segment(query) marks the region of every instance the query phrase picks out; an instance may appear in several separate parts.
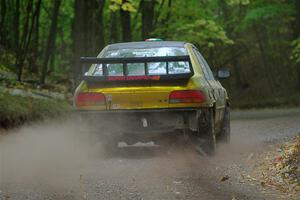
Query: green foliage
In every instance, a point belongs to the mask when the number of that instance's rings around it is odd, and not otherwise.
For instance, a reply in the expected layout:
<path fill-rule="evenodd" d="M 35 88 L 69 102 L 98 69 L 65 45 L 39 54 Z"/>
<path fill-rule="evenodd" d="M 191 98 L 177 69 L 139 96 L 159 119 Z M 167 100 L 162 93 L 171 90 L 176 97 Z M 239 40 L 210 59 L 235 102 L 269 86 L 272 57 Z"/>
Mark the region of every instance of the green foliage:
<path fill-rule="evenodd" d="M 268 4 L 260 5 L 257 8 L 254 4 L 254 7 L 248 11 L 242 23 L 242 27 L 247 27 L 252 25 L 256 23 L 263 23 L 267 22 L 271 20 L 277 20 L 287 22 L 287 21 L 291 21 L 293 19 L 292 16 L 294 13 L 293 7 L 291 5 L 280 3 L 266 3 Z"/>
<path fill-rule="evenodd" d="M 240 5 L 245 6 L 250 4 L 250 0 L 226 0 L 226 3 L 231 6 L 235 6 Z"/>
<path fill-rule="evenodd" d="M 175 32 L 173 39 L 176 40 L 176 39 L 184 41 L 188 41 L 197 45 L 203 48 L 212 48 L 216 46 L 218 44 L 222 45 L 226 45 L 233 44 L 233 41 L 227 37 L 226 33 L 223 28 L 214 21 L 212 20 L 199 19 L 192 23 L 183 25 L 182 27 L 178 27 Z"/>
<path fill-rule="evenodd" d="M 124 11 L 127 11 L 132 13 L 137 11 L 136 10 L 136 9 L 132 0 L 122 1 L 124 0 L 111 0 L 110 3 L 110 7 L 109 5 L 110 11 L 111 9 L 114 13 L 115 12 L 121 9 Z"/>
<path fill-rule="evenodd" d="M 53 117 L 59 115 L 65 114 L 66 112 L 71 110 L 71 108 L 66 102 L 61 100 L 45 99 L 35 99 L 28 97 L 24 97 L 15 95 L 11 95 L 7 93 L 0 91 L 0 126 L 5 127 L 20 124 L 27 121 L 39 119 L 44 119 L 49 117 Z"/>
<path fill-rule="evenodd" d="M 156 30 L 151 34 L 155 37 L 162 38 L 169 40 L 177 40 L 190 42 L 194 44 L 200 48 L 202 52 L 206 52 L 210 49 L 214 49 L 218 47 L 223 46 L 230 45 L 234 43 L 227 35 L 224 29 L 218 21 L 214 18 L 215 6 L 215 2 L 205 2 L 201 3 L 198 1 L 191 1 L 188 3 L 179 1 L 175 4 L 170 13 L 166 12 L 161 15 L 160 21 L 164 22 L 168 17 L 170 18 L 167 24 L 163 23 L 159 24 L 156 28 Z"/>
<path fill-rule="evenodd" d="M 291 59 L 298 63 L 300 63 L 300 38 L 292 42 L 292 46 L 293 48 L 292 52 Z"/>

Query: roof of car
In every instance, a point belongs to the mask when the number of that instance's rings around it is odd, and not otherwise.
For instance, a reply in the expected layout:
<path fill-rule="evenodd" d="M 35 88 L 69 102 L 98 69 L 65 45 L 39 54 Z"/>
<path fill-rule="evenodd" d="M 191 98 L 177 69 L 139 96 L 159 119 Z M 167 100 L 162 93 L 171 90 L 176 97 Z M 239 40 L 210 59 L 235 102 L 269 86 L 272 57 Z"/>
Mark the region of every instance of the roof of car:
<path fill-rule="evenodd" d="M 122 43 L 118 43 L 112 44 L 107 46 L 107 50 L 123 49 L 127 49 L 144 48 L 149 48 L 154 47 L 152 48 L 159 47 L 185 47 L 183 46 L 187 43 L 186 42 L 172 41 L 144 41 L 142 42 L 134 42 Z"/>

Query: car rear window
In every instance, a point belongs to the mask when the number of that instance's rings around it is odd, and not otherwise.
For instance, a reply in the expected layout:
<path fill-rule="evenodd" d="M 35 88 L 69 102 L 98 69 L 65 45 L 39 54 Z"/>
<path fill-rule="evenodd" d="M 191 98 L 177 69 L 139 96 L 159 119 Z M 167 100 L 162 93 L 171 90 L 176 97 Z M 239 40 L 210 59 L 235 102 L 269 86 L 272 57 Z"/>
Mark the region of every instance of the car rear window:
<path fill-rule="evenodd" d="M 116 58 L 137 57 L 154 57 L 177 56 L 184 56 L 188 55 L 187 50 L 182 47 L 157 47 L 155 48 L 151 48 L 121 49 L 109 50 L 103 53 L 102 57 L 107 58 Z M 188 62 L 181 61 L 179 62 L 169 62 L 168 73 L 167 70 L 167 62 L 158 62 L 148 63 L 148 71 L 149 75 L 158 75 L 175 74 L 190 73 L 190 67 Z M 145 67 L 144 63 L 127 63 L 128 75 L 145 75 Z M 109 76 L 123 76 L 123 68 L 122 64 L 107 64 L 107 70 Z M 102 64 L 96 64 L 94 69 L 92 75 L 97 76 L 103 76 Z"/>

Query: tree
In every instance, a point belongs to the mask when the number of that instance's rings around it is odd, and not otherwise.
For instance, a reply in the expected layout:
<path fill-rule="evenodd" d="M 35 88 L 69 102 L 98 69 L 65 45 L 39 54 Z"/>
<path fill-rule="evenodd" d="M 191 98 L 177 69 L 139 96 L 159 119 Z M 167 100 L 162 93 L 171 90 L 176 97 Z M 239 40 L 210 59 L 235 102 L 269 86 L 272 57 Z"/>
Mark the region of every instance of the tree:
<path fill-rule="evenodd" d="M 122 41 L 124 42 L 128 42 L 132 40 L 131 29 L 131 19 L 130 12 L 127 10 L 122 8 L 121 10 L 120 8 L 120 18 L 122 30 Z M 123 0 L 123 5 L 125 5 L 129 3 L 127 0 Z"/>
<path fill-rule="evenodd" d="M 20 0 L 16 0 L 15 5 L 16 3 L 15 7 L 15 11 L 14 24 L 14 48 L 16 52 L 18 51 L 19 47 L 19 37 L 20 33 L 19 28 L 20 12 Z"/>
<path fill-rule="evenodd" d="M 105 37 L 103 21 L 103 11 L 105 3 L 105 0 L 98 0 L 98 5 L 96 22 L 98 22 L 98 27 L 97 32 L 98 42 L 99 46 L 97 46 L 96 51 L 100 48 L 102 49 L 105 45 L 105 39 L 104 39 Z"/>
<path fill-rule="evenodd" d="M 222 20 L 225 29 L 229 38 L 237 38 L 237 33 L 234 29 L 234 24 L 238 23 L 236 21 L 232 22 L 232 17 L 239 18 L 241 17 L 235 15 L 241 15 L 241 8 L 239 7 L 234 9 L 239 9 L 238 14 L 234 13 L 235 17 L 229 14 L 234 12 L 230 12 L 230 8 L 226 0 L 219 0 L 218 2 L 219 8 L 221 12 L 220 17 Z M 244 89 L 246 85 L 243 81 L 241 77 L 241 66 L 239 66 L 239 61 L 237 58 L 236 52 L 238 52 L 238 43 L 233 45 L 229 47 L 230 56 L 230 60 L 226 62 L 228 62 L 232 63 L 232 67 L 234 72 L 235 85 L 237 88 Z"/>
<path fill-rule="evenodd" d="M 57 22 L 59 13 L 59 9 L 61 2 L 61 0 L 54 0 L 54 4 L 52 12 L 52 16 L 50 30 L 48 38 L 46 50 L 43 65 L 40 81 L 41 85 L 45 83 L 46 74 L 47 72 L 49 59 L 53 51 L 55 46 L 55 42 L 57 29 Z"/>
<path fill-rule="evenodd" d="M 25 22 L 24 24 L 22 37 L 20 45 L 17 51 L 16 62 L 16 66 L 18 70 L 18 81 L 20 81 L 22 80 L 22 76 L 24 64 L 24 62 L 26 58 L 29 45 L 31 37 L 32 29 L 32 24 L 30 29 L 29 25 L 30 27 L 30 17 L 33 7 L 33 0 L 29 0 L 27 4 L 27 8 L 26 9 L 27 13 L 25 18 Z"/>
<path fill-rule="evenodd" d="M 294 40 L 292 44 L 294 48 L 292 53 L 292 57 L 295 61 L 296 59 L 297 66 L 296 64 L 297 70 L 297 74 L 298 84 L 297 89 L 300 90 L 300 1 L 298 0 L 294 0 L 294 5 L 296 13 L 295 15 L 295 19 L 293 23 Z"/>
<path fill-rule="evenodd" d="M 242 31 L 248 31 L 252 32 L 253 40 L 257 45 L 253 48 L 258 50 L 260 59 L 260 64 L 261 74 L 265 74 L 264 75 L 265 84 L 268 85 L 268 93 L 273 94 L 277 92 L 279 87 L 282 87 L 279 83 L 289 76 L 288 74 L 291 72 L 288 65 L 286 68 L 274 67 L 279 62 L 284 62 L 281 57 L 288 57 L 287 51 L 282 49 L 283 48 L 278 48 L 278 45 L 273 45 L 272 38 L 276 38 L 277 42 L 275 43 L 278 44 L 285 45 L 287 38 L 283 36 L 288 33 L 286 29 L 280 29 L 277 27 L 284 27 L 290 24 L 291 20 L 292 12 L 292 8 L 290 4 L 284 2 L 278 1 L 270 1 L 260 0 L 250 4 L 250 6 L 242 22 L 241 27 Z M 283 79 L 279 81 L 278 75 L 282 74 L 286 75 L 287 77 L 279 76 Z"/>
<path fill-rule="evenodd" d="M 110 14 L 110 42 L 113 43 L 117 42 L 118 40 L 118 35 L 117 20 L 117 16 L 118 18 L 117 14 L 118 14 L 116 11 L 112 11 L 111 9 Z"/>
<path fill-rule="evenodd" d="M 2 30 L 4 29 L 4 25 L 6 14 L 6 0 L 1 0 L 0 5 L 1 6 L 0 9 L 1 13 L 0 20 L 0 41 L 1 39 L 3 43 L 4 32 Z"/>
<path fill-rule="evenodd" d="M 131 13 L 136 11 L 135 7 L 134 9 L 133 1 L 131 0 L 111 0 L 111 2 L 110 7 L 109 5 L 110 10 L 114 12 L 119 10 L 120 12 L 120 18 L 122 37 L 122 41 L 127 42 L 132 40 L 131 18 Z"/>
<path fill-rule="evenodd" d="M 41 4 L 42 0 L 37 0 L 36 3 L 35 13 L 35 17 L 33 23 L 34 30 L 33 31 L 33 40 L 32 49 L 31 47 L 32 52 L 30 56 L 29 57 L 29 63 L 30 69 L 31 71 L 36 73 L 38 70 L 37 62 L 39 55 L 39 27 L 40 23 L 39 22 L 40 16 Z"/>
<path fill-rule="evenodd" d="M 155 5 L 156 1 L 154 0 L 143 0 L 141 1 L 142 13 L 142 38 L 144 39 L 149 38 L 150 34 L 153 30 L 154 22 L 154 15 Z"/>

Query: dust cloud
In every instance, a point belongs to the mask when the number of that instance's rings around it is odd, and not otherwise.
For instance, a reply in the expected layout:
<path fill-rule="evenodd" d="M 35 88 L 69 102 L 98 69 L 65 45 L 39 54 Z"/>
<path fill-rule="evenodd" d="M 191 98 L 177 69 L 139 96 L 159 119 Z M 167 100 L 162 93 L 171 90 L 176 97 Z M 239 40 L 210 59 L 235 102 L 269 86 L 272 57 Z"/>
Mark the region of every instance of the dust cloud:
<path fill-rule="evenodd" d="M 82 174 L 89 173 L 87 170 L 96 171 L 100 171 L 90 166 L 105 157 L 106 153 L 101 145 L 100 135 L 102 131 L 109 131 L 107 130 L 101 130 L 97 133 L 90 131 L 91 127 L 82 122 L 78 122 L 76 118 L 70 119 L 60 119 L 33 124 L 25 126 L 17 130 L 14 130 L 4 136 L 0 137 L 0 185 L 17 184 L 21 185 L 30 184 L 39 184 L 47 187 L 60 189 L 80 186 L 80 178 Z M 245 141 L 244 139 L 235 137 L 233 144 L 219 146 L 218 154 L 214 158 L 209 158 L 199 155 L 190 145 L 166 144 L 173 147 L 170 152 L 163 152 L 154 148 L 140 147 L 128 148 L 125 153 L 118 155 L 126 159 L 136 159 L 156 157 L 162 163 L 157 163 L 160 169 L 145 167 L 142 174 L 161 175 L 162 171 L 166 173 L 162 168 L 164 162 L 167 161 L 166 166 L 168 173 L 178 173 L 178 168 L 171 170 L 175 166 L 181 166 L 185 172 L 190 166 L 192 168 L 201 166 L 202 170 L 209 169 L 220 162 L 228 164 L 241 160 L 239 154 L 244 154 L 248 152 L 252 152 L 254 145 L 250 144 L 250 137 Z M 127 174 L 126 169 L 122 168 L 122 171 Z M 112 171 L 109 176 L 115 173 L 111 167 Z M 118 170 L 117 173 L 122 173 Z M 251 142 L 256 143 L 256 141 Z"/>
<path fill-rule="evenodd" d="M 164 186 L 170 184 L 175 191 L 177 183 L 187 182 L 191 179 L 209 186 L 218 183 L 220 176 L 228 175 L 233 178 L 240 169 L 241 163 L 247 159 L 250 153 L 255 153 L 256 148 L 261 144 L 255 135 L 250 134 L 237 134 L 242 130 L 233 122 L 233 136 L 231 145 L 219 145 L 218 153 L 214 158 L 202 156 L 186 141 L 181 137 L 163 142 L 164 146 L 139 144 L 123 148 L 119 145 L 122 150 L 112 157 L 108 157 L 101 143 L 100 135 L 110 131 L 106 129 L 92 130 L 96 127 L 89 126 L 83 121 L 78 121 L 74 116 L 67 119 L 58 119 L 27 125 L 15 130 L 11 130 L 7 134 L 0 136 L 0 192 L 11 195 L 15 198 L 19 195 L 22 200 L 24 195 L 34 199 L 33 195 L 38 195 L 36 199 L 47 197 L 48 194 L 62 195 L 62 199 L 67 199 L 63 196 L 68 194 L 71 200 L 83 197 L 88 193 L 96 199 L 101 195 L 107 195 L 107 191 L 111 191 L 116 185 L 127 190 L 142 191 L 147 195 L 147 191 L 154 191 L 159 196 L 170 190 Z M 51 195 L 51 198 L 57 199 L 59 197 Z M 113 199 L 110 195 L 108 199 Z"/>
<path fill-rule="evenodd" d="M 17 183 L 21 185 L 28 184 L 40 184 L 51 187 L 61 188 L 75 183 L 79 183 L 81 172 L 85 167 L 87 163 L 97 157 L 101 157 L 103 150 L 97 134 L 91 133 L 88 130 L 89 127 L 83 123 L 78 123 L 77 119 L 58 119 L 60 120 L 47 121 L 32 125 L 28 125 L 17 130 L 12 131 L 4 136 L 0 137 L 0 189 L 2 184 L 7 186 L 11 183 Z"/>

